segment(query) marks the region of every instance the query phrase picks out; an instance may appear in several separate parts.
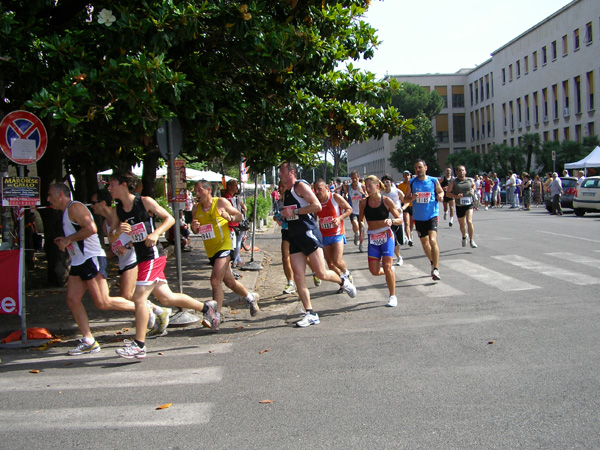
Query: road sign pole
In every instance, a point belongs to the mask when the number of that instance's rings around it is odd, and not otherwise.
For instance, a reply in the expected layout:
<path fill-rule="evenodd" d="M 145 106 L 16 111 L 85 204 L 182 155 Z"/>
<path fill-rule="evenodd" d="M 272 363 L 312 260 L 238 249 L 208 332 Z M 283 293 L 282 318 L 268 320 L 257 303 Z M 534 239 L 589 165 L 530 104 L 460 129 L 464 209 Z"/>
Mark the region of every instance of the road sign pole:
<path fill-rule="evenodd" d="M 24 266 L 25 266 L 25 223 L 26 215 L 25 212 L 20 219 L 19 230 L 19 249 L 20 253 L 19 276 L 22 284 L 21 291 L 21 342 L 24 347 L 28 344 L 27 338 L 26 313 L 26 282 Z M 25 177 L 25 168 L 23 165 L 19 165 L 18 171 L 20 177 Z"/>
<path fill-rule="evenodd" d="M 175 220 L 174 239 L 174 246 L 177 270 L 177 289 L 180 294 L 182 291 L 182 270 L 181 266 L 180 223 L 179 204 L 176 200 L 176 189 L 173 144 L 173 133 L 172 122 L 168 122 L 167 125 L 168 160 L 169 168 L 172 202 L 172 208 Z"/>

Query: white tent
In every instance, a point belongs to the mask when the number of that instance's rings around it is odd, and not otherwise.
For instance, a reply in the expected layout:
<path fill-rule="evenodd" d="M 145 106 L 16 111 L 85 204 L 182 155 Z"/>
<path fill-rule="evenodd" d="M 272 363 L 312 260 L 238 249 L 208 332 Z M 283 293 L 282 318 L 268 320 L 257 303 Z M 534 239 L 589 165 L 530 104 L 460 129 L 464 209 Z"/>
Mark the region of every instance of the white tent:
<path fill-rule="evenodd" d="M 597 146 L 591 153 L 581 160 L 576 162 L 570 163 L 565 164 L 565 169 L 579 169 L 583 168 L 586 169 L 592 167 L 596 168 L 600 166 L 600 146 Z"/>
<path fill-rule="evenodd" d="M 212 182 L 221 182 L 222 178 L 221 174 L 215 172 L 209 171 L 201 171 L 189 168 L 186 168 L 186 179 L 189 181 L 200 181 L 200 180 Z M 143 170 L 143 164 L 135 165 L 132 171 L 136 176 L 142 176 Z M 168 168 L 166 167 L 162 167 L 157 169 L 156 176 L 158 177 L 167 176 Z M 114 170 L 110 169 L 98 173 L 98 175 L 112 175 L 113 171 Z M 229 181 L 233 177 L 225 176 L 226 181 Z"/>

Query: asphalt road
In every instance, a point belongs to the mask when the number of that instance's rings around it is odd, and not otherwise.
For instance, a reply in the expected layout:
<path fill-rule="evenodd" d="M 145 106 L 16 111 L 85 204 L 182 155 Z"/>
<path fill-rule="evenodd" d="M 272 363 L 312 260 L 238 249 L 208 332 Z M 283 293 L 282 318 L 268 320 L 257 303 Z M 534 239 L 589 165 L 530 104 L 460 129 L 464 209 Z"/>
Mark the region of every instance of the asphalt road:
<path fill-rule="evenodd" d="M 132 363 L 116 358 L 112 350 L 120 344 L 105 344 L 101 353 L 71 359 L 54 348 L 38 356 L 27 352 L 3 353 L 0 377 L 2 438 L 0 448 L 285 448 L 528 449 L 599 448 L 598 417 L 600 412 L 598 329 L 598 303 L 600 248 L 600 215 L 556 217 L 541 208 L 528 212 L 500 209 L 475 213 L 477 249 L 462 248 L 457 222 L 452 229 L 443 221 L 439 229 L 442 281 L 433 283 L 419 243 L 412 248 L 403 247 L 404 265 L 396 270 L 399 307 L 386 309 L 387 294 L 383 278 L 372 277 L 366 268 L 367 257 L 349 242 L 345 257 L 360 293 L 355 300 L 334 293 L 338 286 L 311 287 L 315 309 L 320 313 L 321 324 L 304 329 L 292 327 L 299 314 L 297 302 L 275 304 L 255 319 L 228 320 L 218 335 L 199 329 L 182 330 L 152 342 L 151 352 L 145 361 Z M 282 277 L 272 272 L 263 283 L 277 287 Z M 173 405 L 163 411 L 154 409 L 169 402 Z"/>

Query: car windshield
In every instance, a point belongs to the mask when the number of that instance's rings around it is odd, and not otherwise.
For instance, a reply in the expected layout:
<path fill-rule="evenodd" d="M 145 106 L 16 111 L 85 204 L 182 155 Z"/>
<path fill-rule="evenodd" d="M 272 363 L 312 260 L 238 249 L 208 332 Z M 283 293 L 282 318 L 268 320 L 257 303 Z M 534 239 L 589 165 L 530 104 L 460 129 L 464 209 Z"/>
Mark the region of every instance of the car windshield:
<path fill-rule="evenodd" d="M 563 188 L 570 188 L 575 186 L 576 184 L 576 180 L 572 179 L 561 179 Z"/>
<path fill-rule="evenodd" d="M 582 184 L 581 188 L 596 188 L 600 187 L 599 184 L 600 179 L 586 179 Z"/>

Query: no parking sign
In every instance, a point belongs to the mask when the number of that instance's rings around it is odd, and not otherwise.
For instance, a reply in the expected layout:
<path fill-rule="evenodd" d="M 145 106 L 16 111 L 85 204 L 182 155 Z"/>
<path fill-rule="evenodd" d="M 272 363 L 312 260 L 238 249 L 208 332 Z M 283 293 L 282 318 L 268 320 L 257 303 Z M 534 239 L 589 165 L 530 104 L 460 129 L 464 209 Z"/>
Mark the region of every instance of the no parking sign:
<path fill-rule="evenodd" d="M 39 118 L 28 111 L 19 110 L 12 112 L 5 116 L 0 125 L 0 146 L 5 155 L 11 160 L 17 164 L 26 165 L 36 162 L 43 156 L 47 146 L 47 133 L 43 124 Z"/>

